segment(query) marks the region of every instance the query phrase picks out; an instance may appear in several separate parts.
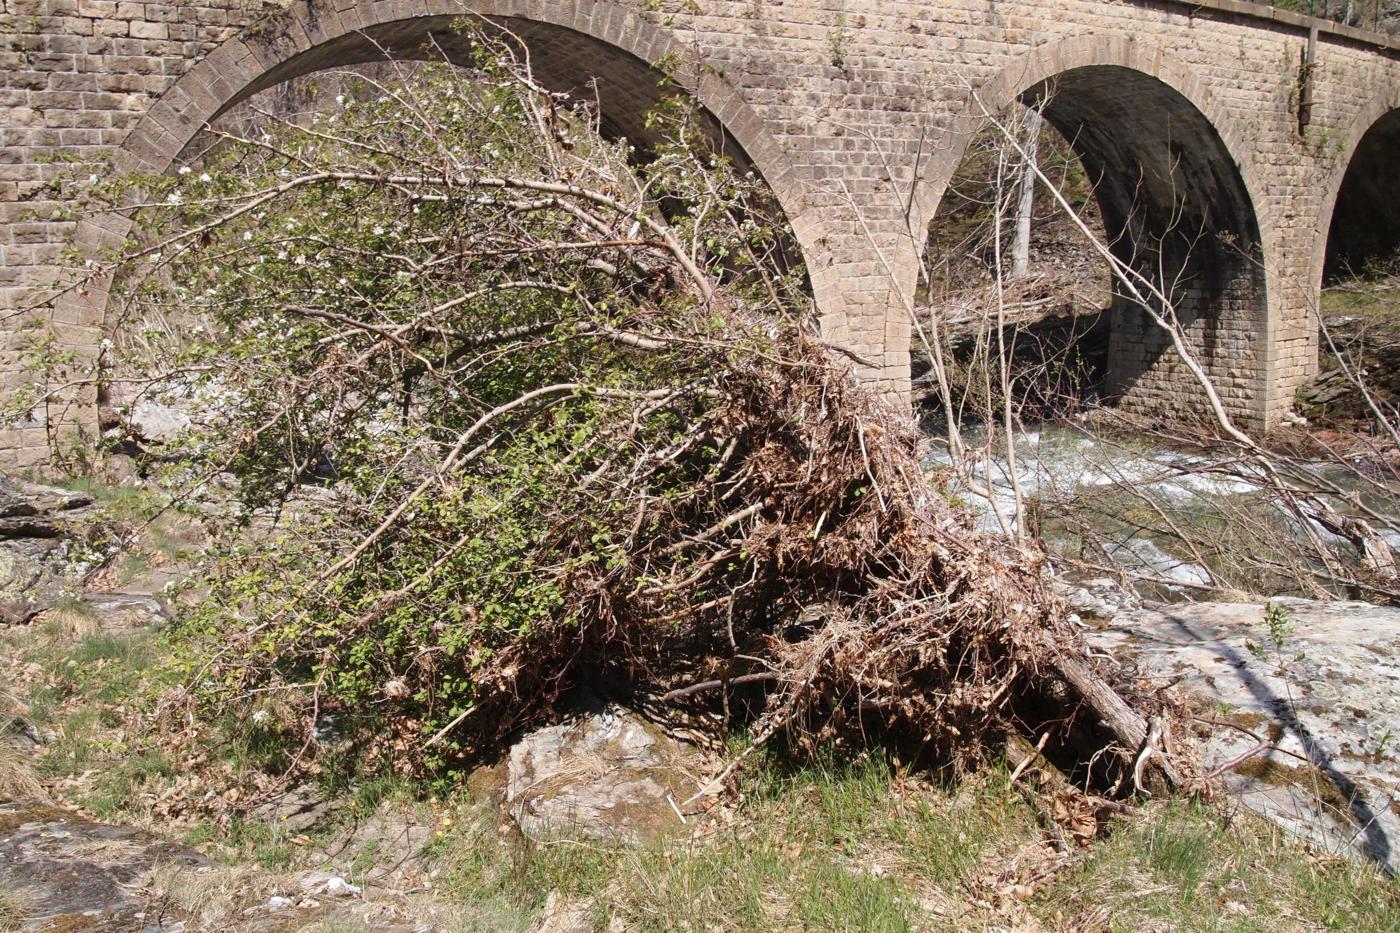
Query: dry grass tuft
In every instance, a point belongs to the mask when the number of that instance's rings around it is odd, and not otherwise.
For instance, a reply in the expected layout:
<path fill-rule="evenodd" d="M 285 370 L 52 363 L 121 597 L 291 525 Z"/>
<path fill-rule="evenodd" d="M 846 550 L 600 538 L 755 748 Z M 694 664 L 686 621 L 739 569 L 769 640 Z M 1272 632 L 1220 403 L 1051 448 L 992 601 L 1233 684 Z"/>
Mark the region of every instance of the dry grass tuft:
<path fill-rule="evenodd" d="M 48 794 L 33 767 L 29 764 L 28 757 L 22 750 L 6 742 L 0 741 L 0 801 L 31 800 L 48 800 Z"/>
<path fill-rule="evenodd" d="M 77 599 L 66 599 L 36 617 L 36 622 L 43 624 L 57 634 L 73 639 L 82 639 L 98 634 L 101 630 L 101 622 L 97 615 L 89 606 Z"/>
<path fill-rule="evenodd" d="M 200 922 L 208 924 L 233 916 L 247 907 L 265 902 L 273 893 L 296 886 L 284 876 L 271 874 L 249 864 L 194 869 L 183 865 L 168 863 L 155 867 L 149 886 L 152 893 L 159 902 L 189 915 Z"/>
<path fill-rule="evenodd" d="M 12 933 L 21 929 L 31 909 L 29 898 L 21 892 L 4 887 L 0 887 L 0 933 Z"/>

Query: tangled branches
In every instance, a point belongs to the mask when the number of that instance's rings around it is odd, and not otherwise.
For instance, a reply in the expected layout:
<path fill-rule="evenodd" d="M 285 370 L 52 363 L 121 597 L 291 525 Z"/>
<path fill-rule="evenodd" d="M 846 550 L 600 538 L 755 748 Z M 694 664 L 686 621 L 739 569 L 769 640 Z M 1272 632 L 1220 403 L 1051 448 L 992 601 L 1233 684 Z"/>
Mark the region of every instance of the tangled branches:
<path fill-rule="evenodd" d="M 207 597 L 175 629 L 198 711 L 281 732 L 306 753 L 324 739 L 328 716 L 358 744 L 406 769 L 433 770 L 482 751 L 551 713 L 568 690 L 585 683 L 719 703 L 733 684 L 761 685 L 752 709 L 760 736 L 788 731 L 801 747 L 877 726 L 918 741 L 943 760 L 971 761 L 1000 733 L 1052 727 L 1067 739 L 1085 702 L 1133 756 L 1146 733 L 1142 721 L 1089 671 L 1045 586 L 1037 555 L 975 532 L 952 496 L 923 470 L 914 429 L 851 380 L 812 331 L 806 293 L 760 185 L 704 149 L 701 118 L 678 102 L 653 117 L 663 142 L 639 168 L 626 146 L 602 140 L 587 109 L 537 88 L 506 48 L 480 35 L 475 69 L 417 68 L 393 88 L 361 81 L 334 113 L 305 125 L 287 122 L 255 139 L 224 131 L 199 167 L 165 178 L 141 179 L 144 241 L 131 252 L 119 332 L 126 351 L 119 377 L 192 407 L 197 428 L 160 452 L 164 481 L 185 490 L 231 475 L 250 526 L 210 568 Z"/>

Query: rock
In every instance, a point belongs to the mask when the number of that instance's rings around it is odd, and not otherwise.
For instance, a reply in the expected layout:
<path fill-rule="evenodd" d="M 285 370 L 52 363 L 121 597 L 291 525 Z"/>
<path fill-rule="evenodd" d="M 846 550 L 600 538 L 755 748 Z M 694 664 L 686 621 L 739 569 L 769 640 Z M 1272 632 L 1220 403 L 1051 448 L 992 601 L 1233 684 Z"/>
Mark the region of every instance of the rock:
<path fill-rule="evenodd" d="M 86 493 L 50 486 L 21 482 L 20 487 L 35 505 L 46 514 L 71 513 L 82 511 L 96 504 L 94 498 Z"/>
<path fill-rule="evenodd" d="M 55 538 L 61 534 L 60 526 L 49 518 L 39 515 L 7 518 L 0 518 L 0 538 Z"/>
<path fill-rule="evenodd" d="M 308 898 L 313 898 L 318 895 L 339 898 L 351 898 L 360 896 L 363 892 L 360 887 L 350 884 L 342 876 L 320 871 L 313 871 L 305 874 L 300 880 L 300 886 L 307 896 L 302 902 L 303 906 Z"/>
<path fill-rule="evenodd" d="M 1083 582 L 1073 583 L 1057 578 L 1054 584 L 1070 610 L 1085 618 L 1100 620 L 1109 619 L 1121 612 L 1139 607 L 1142 603 L 1137 595 L 1110 578 L 1095 578 Z"/>
<path fill-rule="evenodd" d="M 57 604 L 68 592 L 64 576 L 67 547 L 64 542 L 53 539 L 30 539 L 17 541 L 0 541 L 0 624 L 22 624 Z"/>
<path fill-rule="evenodd" d="M 331 812 L 332 804 L 312 785 L 302 784 L 253 809 L 251 815 L 257 821 L 275 824 L 282 830 L 292 833 L 303 833 L 313 828 Z"/>
<path fill-rule="evenodd" d="M 169 609 L 159 598 L 141 593 L 86 591 L 81 596 L 82 602 L 100 619 L 101 629 L 108 632 L 129 632 L 147 628 L 156 628 L 168 620 L 171 614 Z"/>
<path fill-rule="evenodd" d="M 697 756 L 633 713 L 610 704 L 526 736 L 510 750 L 504 808 L 527 838 L 538 840 L 563 834 L 630 843 L 644 842 L 685 828 L 678 805 L 699 788 L 692 775 L 702 771 Z"/>
<path fill-rule="evenodd" d="M 354 897 L 361 894 L 361 888 L 350 884 L 339 876 L 333 876 L 327 880 L 322 891 L 328 895 L 338 897 Z"/>
<path fill-rule="evenodd" d="M 0 474 L 0 519 L 39 515 L 39 509 L 24 496 L 15 485 L 4 476 Z"/>
<path fill-rule="evenodd" d="M 556 889 L 551 891 L 547 896 L 540 921 L 534 928 L 533 933 L 594 933 L 595 927 L 592 920 L 594 909 L 594 902 L 588 899 L 570 898 Z"/>
<path fill-rule="evenodd" d="M 400 801 L 385 800 L 376 810 L 357 819 L 325 843 L 325 851 L 312 853 L 309 859 L 327 871 L 353 875 L 366 880 L 366 887 L 409 890 L 421 887 L 427 878 L 431 862 L 427 850 L 434 837 L 435 823 L 430 819 L 426 822 L 420 819 L 415 807 Z"/>
<path fill-rule="evenodd" d="M 1400 610 L 1361 603 L 1279 599 L 1271 601 L 1283 610 L 1271 632 L 1261 603 L 1199 603 L 1140 609 L 1119 614 L 1101 631 L 1087 635 L 1092 645 L 1134 665 L 1150 686 L 1174 679 L 1201 721 L 1196 736 L 1206 768 L 1212 770 L 1268 740 L 1279 750 L 1257 755 L 1222 774 L 1223 785 L 1245 804 L 1328 851 L 1365 857 L 1393 870 L 1400 869 L 1400 655 Z"/>
<path fill-rule="evenodd" d="M 128 416 L 128 420 L 134 433 L 146 441 L 162 443 L 173 440 L 192 425 L 188 415 L 173 407 L 148 399 L 142 399 L 132 406 Z"/>
<path fill-rule="evenodd" d="M 84 568 L 70 566 L 70 548 L 64 539 L 69 524 L 84 517 L 84 510 L 93 503 L 92 497 L 51 486 L 25 482 L 0 474 L 0 624 L 22 624 L 55 605 L 71 591 L 67 577 L 77 577 Z"/>
<path fill-rule="evenodd" d="M 0 517 L 9 517 L 70 512 L 92 505 L 94 501 L 90 495 L 57 487 L 20 480 L 0 474 Z"/>
<path fill-rule="evenodd" d="M 274 912 L 290 909 L 295 906 L 295 902 L 290 898 L 283 896 L 271 896 L 265 906 L 267 910 Z"/>
<path fill-rule="evenodd" d="M 113 484 L 122 487 L 130 487 L 139 485 L 141 481 L 139 469 L 134 458 L 126 453 L 117 453 L 106 458 L 103 467 L 107 480 Z"/>
<path fill-rule="evenodd" d="M 158 865 L 179 865 L 197 868 L 212 865 L 202 855 L 138 830 L 92 822 L 73 813 L 46 805 L 0 805 L 0 878 L 8 888 L 21 892 L 25 900 L 27 928 L 71 931 L 144 930 L 148 902 L 140 893 Z M 186 918 L 176 909 L 165 914 L 162 929 L 179 929 Z"/>

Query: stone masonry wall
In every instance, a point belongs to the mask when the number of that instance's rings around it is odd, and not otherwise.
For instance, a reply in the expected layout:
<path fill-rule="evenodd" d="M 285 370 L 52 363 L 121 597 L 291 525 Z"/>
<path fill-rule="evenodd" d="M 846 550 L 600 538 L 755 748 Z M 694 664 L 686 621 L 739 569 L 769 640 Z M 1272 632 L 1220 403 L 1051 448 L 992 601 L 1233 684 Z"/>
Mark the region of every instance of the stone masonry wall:
<path fill-rule="evenodd" d="M 626 110 L 654 95 L 654 78 L 642 65 L 669 55 L 686 62 L 680 77 L 741 145 L 774 187 L 805 252 L 827 337 L 855 348 L 868 363 L 863 374 L 898 392 L 907 387 L 918 252 L 945 185 L 983 114 L 1072 69 L 1109 65 L 1146 75 L 1175 92 L 1142 100 L 1162 126 L 1190 125 L 1189 110 L 1200 111 L 1218 139 L 1186 134 L 1172 146 L 1221 145 L 1239 168 L 1217 184 L 1236 187 L 1257 221 L 1263 296 L 1231 309 L 1209 330 L 1212 371 L 1230 373 L 1229 401 L 1237 416 L 1265 424 L 1289 408 L 1294 388 L 1316 367 L 1315 327 L 1308 318 L 1317 294 L 1331 208 L 1350 154 L 1371 122 L 1400 104 L 1400 51 L 1344 28 L 1325 26 L 1319 37 L 1311 124 L 1299 132 L 1297 79 L 1308 26 L 1302 18 L 1228 0 L 1187 3 L 1152 0 L 687 0 L 592 2 L 577 0 L 246 0 L 0 0 L 0 387 L 10 389 L 33 378 L 22 365 L 27 307 L 62 280 L 67 242 L 88 253 L 119 241 L 125 227 L 110 218 L 70 216 L 71 190 L 53 156 L 78 163 L 76 177 L 110 153 L 117 168 L 165 169 L 191 135 L 230 101 L 267 82 L 365 57 L 360 29 L 406 48 L 453 15 L 481 12 L 521 29 L 556 84 L 579 80 L 592 68 L 616 87 L 610 106 Z M 42 320 L 62 342 L 90 356 L 97 344 L 107 290 L 99 279 L 64 296 Z M 34 463 L 48 454 L 45 418 L 87 419 L 92 400 L 80 398 L 76 412 L 39 411 L 32 422 L 0 428 L 0 460 Z M 1148 393 L 1167 407 L 1196 390 L 1168 365 Z M 1112 108 L 1085 116 L 1110 136 L 1118 127 Z"/>

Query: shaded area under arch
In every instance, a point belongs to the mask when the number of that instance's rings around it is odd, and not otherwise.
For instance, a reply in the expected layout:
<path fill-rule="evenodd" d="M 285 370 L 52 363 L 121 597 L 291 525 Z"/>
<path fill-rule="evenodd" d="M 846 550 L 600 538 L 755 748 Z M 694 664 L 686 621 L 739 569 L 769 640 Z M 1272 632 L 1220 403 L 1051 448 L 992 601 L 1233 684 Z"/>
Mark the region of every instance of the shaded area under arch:
<path fill-rule="evenodd" d="M 1247 408 L 1258 389 L 1251 365 L 1263 342 L 1267 307 L 1259 228 L 1252 201 L 1232 155 L 1208 118 L 1179 92 L 1157 78 L 1124 66 L 1105 65 L 1074 68 L 1023 92 L 1021 102 L 1042 108 L 1045 117 L 1073 146 L 1093 183 L 1112 254 L 1158 288 L 1169 302 L 1148 298 L 1157 313 L 1173 310 L 1191 348 L 1206 367 L 1223 399 Z M 1120 283 L 1115 285 L 1109 357 L 1109 393 L 1147 411 L 1181 414 L 1184 408 L 1200 408 L 1201 396 L 1188 401 L 1183 389 L 1192 379 L 1166 333 Z"/>
<path fill-rule="evenodd" d="M 555 24 L 514 17 L 471 18 L 458 13 L 394 20 L 344 34 L 311 47 L 282 61 L 227 99 L 209 121 L 257 93 L 293 79 L 329 69 L 394 60 L 443 60 L 463 66 L 473 63 L 473 35 L 462 24 L 476 22 L 511 41 L 529 62 L 534 76 L 544 87 L 596 105 L 605 134 L 625 138 L 642 148 L 657 142 L 645 119 L 666 97 L 688 93 L 653 65 L 618 46 Z M 699 110 L 706 134 L 718 149 L 746 170 L 760 170 L 744 148 L 711 112 Z"/>
<path fill-rule="evenodd" d="M 1324 282 L 1349 275 L 1365 273 L 1371 264 L 1391 261 L 1400 251 L 1400 108 L 1387 112 L 1374 122 L 1357 143 L 1338 190 L 1330 222 L 1323 270 Z"/>
<path fill-rule="evenodd" d="M 1246 179 L 1222 132 L 1206 111 L 1215 112 L 1207 93 L 1146 50 L 1126 42 L 1118 56 L 1080 55 L 1074 45 L 1033 55 L 971 94 L 966 129 L 986 127 L 986 115 L 1018 103 L 1041 109 L 1047 122 L 1065 138 L 1084 168 L 1100 210 L 1108 248 L 1116 258 L 1159 291 L 1165 299 L 1150 297 L 1150 289 L 1140 286 L 1152 311 L 1175 313 L 1193 356 L 1202 363 L 1229 412 L 1263 422 L 1267 404 L 1267 286 L 1260 226 Z M 1174 347 L 1171 337 L 1126 287 L 1115 281 L 1111 304 L 1107 394 L 1135 411 L 1179 417 L 1206 414 L 1206 395 Z"/>

